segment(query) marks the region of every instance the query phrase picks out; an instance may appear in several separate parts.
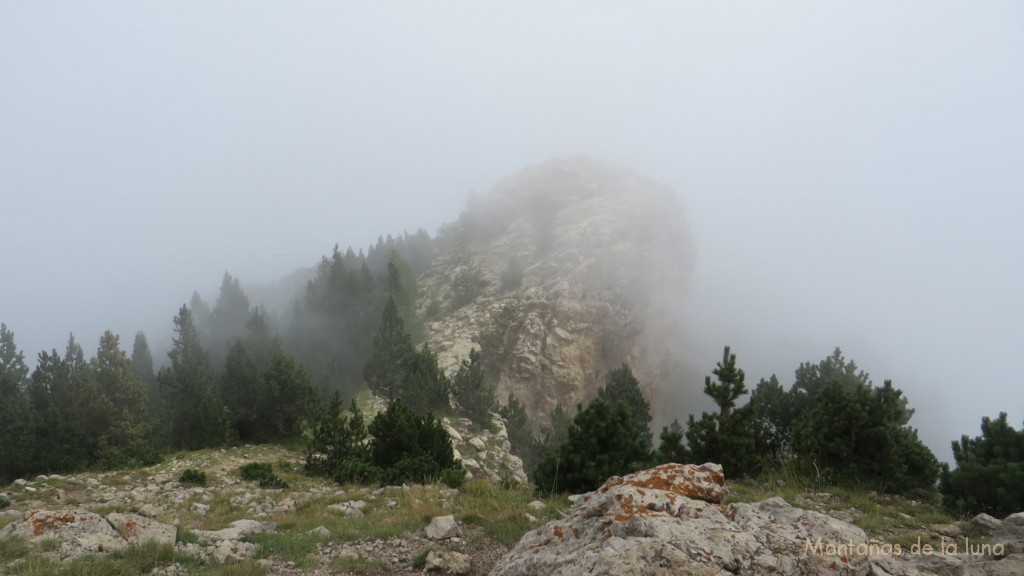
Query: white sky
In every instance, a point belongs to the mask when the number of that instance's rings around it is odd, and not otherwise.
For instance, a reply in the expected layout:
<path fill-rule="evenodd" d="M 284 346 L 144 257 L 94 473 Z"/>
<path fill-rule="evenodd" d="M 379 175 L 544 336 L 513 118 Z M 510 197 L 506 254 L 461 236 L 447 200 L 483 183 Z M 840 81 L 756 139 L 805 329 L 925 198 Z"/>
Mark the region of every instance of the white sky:
<path fill-rule="evenodd" d="M 70 331 L 91 350 L 105 328 L 119 332 L 127 346 L 138 328 L 157 341 L 170 333 L 172 316 L 195 288 L 212 297 L 226 269 L 246 282 L 264 282 L 316 261 L 334 245 L 364 247 L 382 234 L 436 228 L 456 217 L 470 191 L 483 192 L 520 168 L 563 154 L 585 154 L 620 164 L 673 187 L 687 206 L 700 253 L 694 290 L 688 297 L 694 356 L 707 372 L 730 343 L 752 382 L 775 371 L 787 386 L 798 362 L 822 360 L 837 344 L 878 382 L 891 377 L 919 411 L 913 422 L 940 457 L 949 459 L 949 440 L 977 433 L 981 416 L 1007 411 L 1017 427 L 1024 418 L 1024 388 L 1014 366 L 1024 342 L 1024 231 L 1024 4 L 1015 1 L 967 2 L 380 2 L 0 2 L 0 242 L 4 254 L 0 285 L 0 313 L 31 360 L 41 349 L 62 348 Z"/>

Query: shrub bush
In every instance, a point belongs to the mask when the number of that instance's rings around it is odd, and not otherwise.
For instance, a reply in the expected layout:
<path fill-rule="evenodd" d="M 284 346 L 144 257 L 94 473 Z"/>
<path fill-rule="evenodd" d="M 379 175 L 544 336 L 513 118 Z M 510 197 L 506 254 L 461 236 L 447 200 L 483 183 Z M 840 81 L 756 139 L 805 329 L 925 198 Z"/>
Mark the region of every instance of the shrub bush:
<path fill-rule="evenodd" d="M 239 470 L 242 479 L 252 481 L 258 481 L 260 488 L 271 489 L 282 489 L 290 487 L 283 479 L 274 474 L 272 466 L 270 463 L 251 462 L 241 466 Z"/>
<path fill-rule="evenodd" d="M 476 299 L 485 285 L 485 281 L 482 272 L 478 266 L 474 264 L 470 264 L 463 267 L 458 271 L 453 279 L 451 288 L 452 298 L 452 305 L 454 309 L 460 308 Z"/>
<path fill-rule="evenodd" d="M 390 402 L 385 411 L 378 414 L 370 425 L 368 431 L 373 438 L 370 444 L 372 464 L 380 470 L 380 482 L 388 484 L 399 484 L 404 482 L 425 483 L 440 478 L 443 471 L 457 467 L 450 438 L 440 421 L 429 414 L 421 416 L 409 409 L 399 398 Z"/>
<path fill-rule="evenodd" d="M 533 476 L 539 490 L 546 492 L 565 492 L 578 493 L 596 489 L 610 476 L 627 474 L 643 468 L 652 460 L 648 441 L 642 436 L 633 419 L 631 410 L 623 401 L 611 404 L 601 398 L 595 398 L 588 406 L 577 414 L 568 430 L 568 437 L 558 448 L 544 457 Z"/>
<path fill-rule="evenodd" d="M 1001 413 L 997 419 L 983 418 L 981 424 L 982 436 L 971 439 L 966 435 L 951 444 L 957 467 L 951 471 L 947 465 L 943 465 L 939 485 L 944 504 L 952 511 L 973 514 L 984 512 L 999 517 L 1021 510 L 1024 506 L 1024 428 L 1019 432 L 1007 423 L 1007 413 Z"/>
<path fill-rule="evenodd" d="M 187 468 L 181 475 L 177 481 L 182 484 L 205 486 L 207 482 L 207 478 L 205 472 L 192 468 Z"/>

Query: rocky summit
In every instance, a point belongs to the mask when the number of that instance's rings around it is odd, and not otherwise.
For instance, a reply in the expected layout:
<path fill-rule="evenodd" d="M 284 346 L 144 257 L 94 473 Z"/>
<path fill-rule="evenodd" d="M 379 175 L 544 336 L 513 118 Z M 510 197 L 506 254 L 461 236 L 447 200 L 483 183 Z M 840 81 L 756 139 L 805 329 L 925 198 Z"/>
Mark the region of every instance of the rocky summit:
<path fill-rule="evenodd" d="M 501 182 L 492 193 L 473 199 L 459 219 L 438 234 L 439 255 L 418 279 L 420 312 L 426 319 L 426 339 L 448 373 L 474 348 L 489 347 L 501 365 L 497 392 L 502 401 L 513 391 L 541 424 L 557 403 L 570 407 L 594 397 L 609 370 L 626 361 L 643 384 L 653 406 L 679 371 L 678 303 L 687 291 L 695 256 L 694 243 L 682 204 L 671 189 L 619 167 L 584 158 L 558 158 L 527 169 Z M 442 302 L 455 302 L 455 308 L 440 311 Z"/>
<path fill-rule="evenodd" d="M 945 549 L 913 550 L 869 538 L 861 528 L 822 513 L 794 507 L 778 496 L 756 503 L 721 504 L 725 489 L 721 467 L 715 464 L 693 465 L 668 464 L 626 476 L 610 478 L 599 490 L 576 497 L 570 515 L 527 533 L 510 553 L 499 560 L 491 576 L 566 575 L 583 574 L 617 576 L 668 575 L 762 575 L 773 574 L 907 576 L 930 574 L 961 575 L 995 575 L 1024 574 L 1024 554 L 1020 553 L 1024 514 L 1013 515 L 999 524 L 989 544 L 972 548 L 967 540 L 950 538 Z"/>

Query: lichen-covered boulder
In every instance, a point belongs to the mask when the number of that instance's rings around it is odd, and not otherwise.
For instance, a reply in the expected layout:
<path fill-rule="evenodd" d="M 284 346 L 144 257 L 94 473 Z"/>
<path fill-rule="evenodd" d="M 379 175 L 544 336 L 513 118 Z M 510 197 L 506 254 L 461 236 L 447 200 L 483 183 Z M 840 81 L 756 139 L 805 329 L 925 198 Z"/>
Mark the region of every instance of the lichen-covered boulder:
<path fill-rule="evenodd" d="M 526 534 L 512 551 L 499 560 L 491 574 L 498 576 L 544 574 L 565 576 L 579 574 L 626 576 L 685 574 L 869 574 L 871 570 L 865 532 L 858 528 L 820 513 L 794 508 L 778 497 L 755 504 L 719 504 L 725 495 L 723 470 L 716 464 L 694 465 L 668 464 L 619 478 L 610 478 L 600 489 L 577 498 L 570 515 Z"/>

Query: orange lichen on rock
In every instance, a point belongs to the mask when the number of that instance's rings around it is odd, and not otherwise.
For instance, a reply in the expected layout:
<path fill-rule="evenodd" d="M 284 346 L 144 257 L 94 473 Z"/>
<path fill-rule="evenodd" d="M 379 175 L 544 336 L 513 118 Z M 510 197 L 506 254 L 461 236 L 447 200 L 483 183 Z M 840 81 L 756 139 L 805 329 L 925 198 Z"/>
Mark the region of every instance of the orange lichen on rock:
<path fill-rule="evenodd" d="M 610 478 L 599 490 L 604 493 L 617 486 L 636 486 L 641 497 L 647 494 L 644 490 L 659 490 L 676 494 L 689 498 L 702 500 L 711 503 L 720 504 L 725 494 L 725 483 L 724 474 L 720 465 L 709 463 L 699 465 L 670 463 L 661 465 L 651 469 L 621 477 Z"/>
<path fill-rule="evenodd" d="M 39 517 L 34 514 L 31 517 L 33 533 L 35 536 L 39 536 L 48 531 L 54 531 L 73 524 L 79 520 L 73 512 L 72 513 L 52 514 L 46 515 Z"/>

